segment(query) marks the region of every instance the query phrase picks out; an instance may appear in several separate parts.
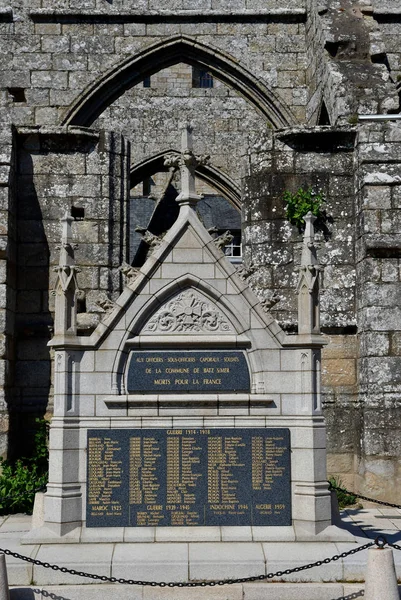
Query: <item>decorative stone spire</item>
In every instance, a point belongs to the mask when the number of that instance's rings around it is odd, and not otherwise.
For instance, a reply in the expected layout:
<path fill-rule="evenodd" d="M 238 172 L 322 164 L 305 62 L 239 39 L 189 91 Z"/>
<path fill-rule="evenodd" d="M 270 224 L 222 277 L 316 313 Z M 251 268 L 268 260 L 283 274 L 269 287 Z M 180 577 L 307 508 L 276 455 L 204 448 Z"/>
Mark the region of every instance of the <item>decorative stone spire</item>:
<path fill-rule="evenodd" d="M 205 164 L 209 159 L 210 155 L 199 156 L 195 156 L 193 152 L 192 132 L 192 128 L 188 125 L 182 129 L 181 146 L 181 155 L 171 153 L 164 156 L 164 165 L 170 167 L 179 167 L 181 172 L 181 192 L 176 199 L 180 206 L 187 205 L 194 207 L 201 197 L 196 194 L 195 181 L 195 172 L 198 165 Z"/>
<path fill-rule="evenodd" d="M 299 275 L 298 288 L 298 334 L 320 334 L 320 313 L 319 300 L 320 274 L 323 269 L 321 265 L 319 265 L 314 240 L 314 223 L 316 218 L 310 211 L 304 218 L 306 225 L 304 235 L 301 261 L 301 265 L 298 269 Z"/>
<path fill-rule="evenodd" d="M 71 243 L 72 237 L 71 225 L 74 219 L 67 211 L 61 220 L 62 226 L 62 237 L 61 239 L 59 265 L 53 269 L 58 275 L 55 291 L 56 300 L 55 303 L 55 335 L 76 335 L 77 329 L 77 317 L 76 296 L 78 289 L 76 277 L 76 273 L 81 270 L 75 266 L 74 250 L 77 247 Z"/>

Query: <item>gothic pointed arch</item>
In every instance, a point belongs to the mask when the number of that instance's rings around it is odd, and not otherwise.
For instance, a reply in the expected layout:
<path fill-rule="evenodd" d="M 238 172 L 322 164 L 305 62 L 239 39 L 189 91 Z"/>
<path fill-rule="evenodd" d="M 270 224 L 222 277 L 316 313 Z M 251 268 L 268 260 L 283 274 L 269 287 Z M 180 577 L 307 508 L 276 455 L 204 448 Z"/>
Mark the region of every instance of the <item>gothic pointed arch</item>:
<path fill-rule="evenodd" d="M 103 111 L 126 91 L 147 77 L 163 69 L 182 62 L 207 70 L 224 83 L 234 89 L 248 101 L 276 128 L 287 127 L 296 124 L 296 119 L 284 102 L 263 82 L 228 54 L 216 48 L 208 46 L 189 36 L 177 35 L 157 43 L 141 51 L 133 57 L 128 58 L 99 77 L 80 95 L 67 112 L 63 121 L 64 125 L 90 126 Z"/>
<path fill-rule="evenodd" d="M 229 176 L 213 166 L 209 164 L 203 164 L 196 167 L 196 175 L 202 180 L 214 188 L 230 201 L 233 206 L 241 211 L 241 192 L 239 187 Z M 181 154 L 176 150 L 172 149 L 168 149 L 145 159 L 131 168 L 130 175 L 130 187 L 133 187 L 145 179 L 152 176 L 156 173 L 165 170 L 164 164 L 164 156 L 167 154 Z"/>

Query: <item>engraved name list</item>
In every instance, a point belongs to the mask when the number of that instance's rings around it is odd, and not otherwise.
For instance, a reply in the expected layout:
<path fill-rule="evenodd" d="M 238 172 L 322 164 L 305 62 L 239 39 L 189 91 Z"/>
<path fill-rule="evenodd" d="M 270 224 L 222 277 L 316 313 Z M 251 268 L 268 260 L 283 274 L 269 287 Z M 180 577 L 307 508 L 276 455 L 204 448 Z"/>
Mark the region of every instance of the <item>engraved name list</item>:
<path fill-rule="evenodd" d="M 87 527 L 235 525 L 291 525 L 290 460 L 289 429 L 219 429 L 88 430 L 88 468 Z"/>

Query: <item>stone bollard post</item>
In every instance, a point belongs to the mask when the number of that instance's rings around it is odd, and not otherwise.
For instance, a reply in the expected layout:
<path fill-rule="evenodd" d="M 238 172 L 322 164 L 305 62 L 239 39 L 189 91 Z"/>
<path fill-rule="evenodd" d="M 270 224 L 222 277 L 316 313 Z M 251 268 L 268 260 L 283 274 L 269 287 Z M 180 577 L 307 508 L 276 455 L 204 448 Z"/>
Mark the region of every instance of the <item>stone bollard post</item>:
<path fill-rule="evenodd" d="M 380 547 L 378 548 L 370 548 L 368 551 L 368 558 L 367 571 L 365 581 L 365 589 L 364 600 L 399 600 L 398 586 L 394 563 L 393 552 L 391 548 L 387 548 Z"/>
<path fill-rule="evenodd" d="M 10 600 L 9 591 L 7 571 L 5 555 L 2 552 L 0 555 L 0 600 Z"/>

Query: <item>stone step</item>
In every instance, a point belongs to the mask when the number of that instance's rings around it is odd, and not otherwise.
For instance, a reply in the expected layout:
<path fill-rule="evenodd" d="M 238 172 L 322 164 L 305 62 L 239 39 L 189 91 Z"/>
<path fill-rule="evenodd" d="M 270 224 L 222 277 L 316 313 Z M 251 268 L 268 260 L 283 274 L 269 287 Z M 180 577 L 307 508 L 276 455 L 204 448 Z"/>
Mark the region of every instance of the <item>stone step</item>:
<path fill-rule="evenodd" d="M 179 543 L 67 544 L 20 546 L 3 535 L 3 547 L 46 563 L 97 575 L 143 581 L 192 581 L 215 580 L 248 577 L 291 569 L 356 549 L 367 541 L 358 538 L 358 543 L 330 542 L 312 542 L 302 544 L 298 542 L 244 543 Z M 368 551 L 366 549 L 334 561 L 286 575 L 266 584 L 276 586 L 276 581 L 290 583 L 313 583 L 360 582 L 365 580 Z M 92 587 L 98 581 L 33 564 L 14 557 L 6 556 L 9 586 L 26 586 L 34 582 L 39 586 L 73 586 Z M 401 578 L 401 551 L 393 551 L 397 574 Z M 229 588 L 225 585 L 207 588 L 211 590 Z M 262 582 L 248 585 L 262 586 Z"/>
<path fill-rule="evenodd" d="M 48 597 L 54 600 L 117 600 L 171 600 L 352 600 L 363 599 L 363 584 L 329 583 L 310 584 L 304 583 L 249 583 L 205 588 L 160 588 L 120 585 L 116 584 L 92 585 L 40 586 L 15 587 L 10 588 L 10 600 L 41 600 Z"/>
<path fill-rule="evenodd" d="M 257 576 L 293 568 L 312 563 L 356 548 L 361 544 L 349 543 L 320 543 L 314 542 L 302 544 L 296 542 L 280 543 L 256 543 L 249 542 L 237 543 L 177 543 L 78 544 L 26 546 L 16 547 L 11 544 L 5 547 L 44 562 L 87 573 L 110 577 L 148 581 L 195 581 L 228 579 Z M 319 566 L 285 575 L 285 582 L 308 582 L 312 583 L 346 581 L 364 581 L 367 561 L 367 549 L 357 553 Z M 27 585 L 34 581 L 40 586 L 55 585 L 83 585 L 91 583 L 90 579 L 37 565 L 7 555 L 7 570 L 10 585 Z M 401 551 L 394 554 L 397 570 L 401 575 Z"/>

